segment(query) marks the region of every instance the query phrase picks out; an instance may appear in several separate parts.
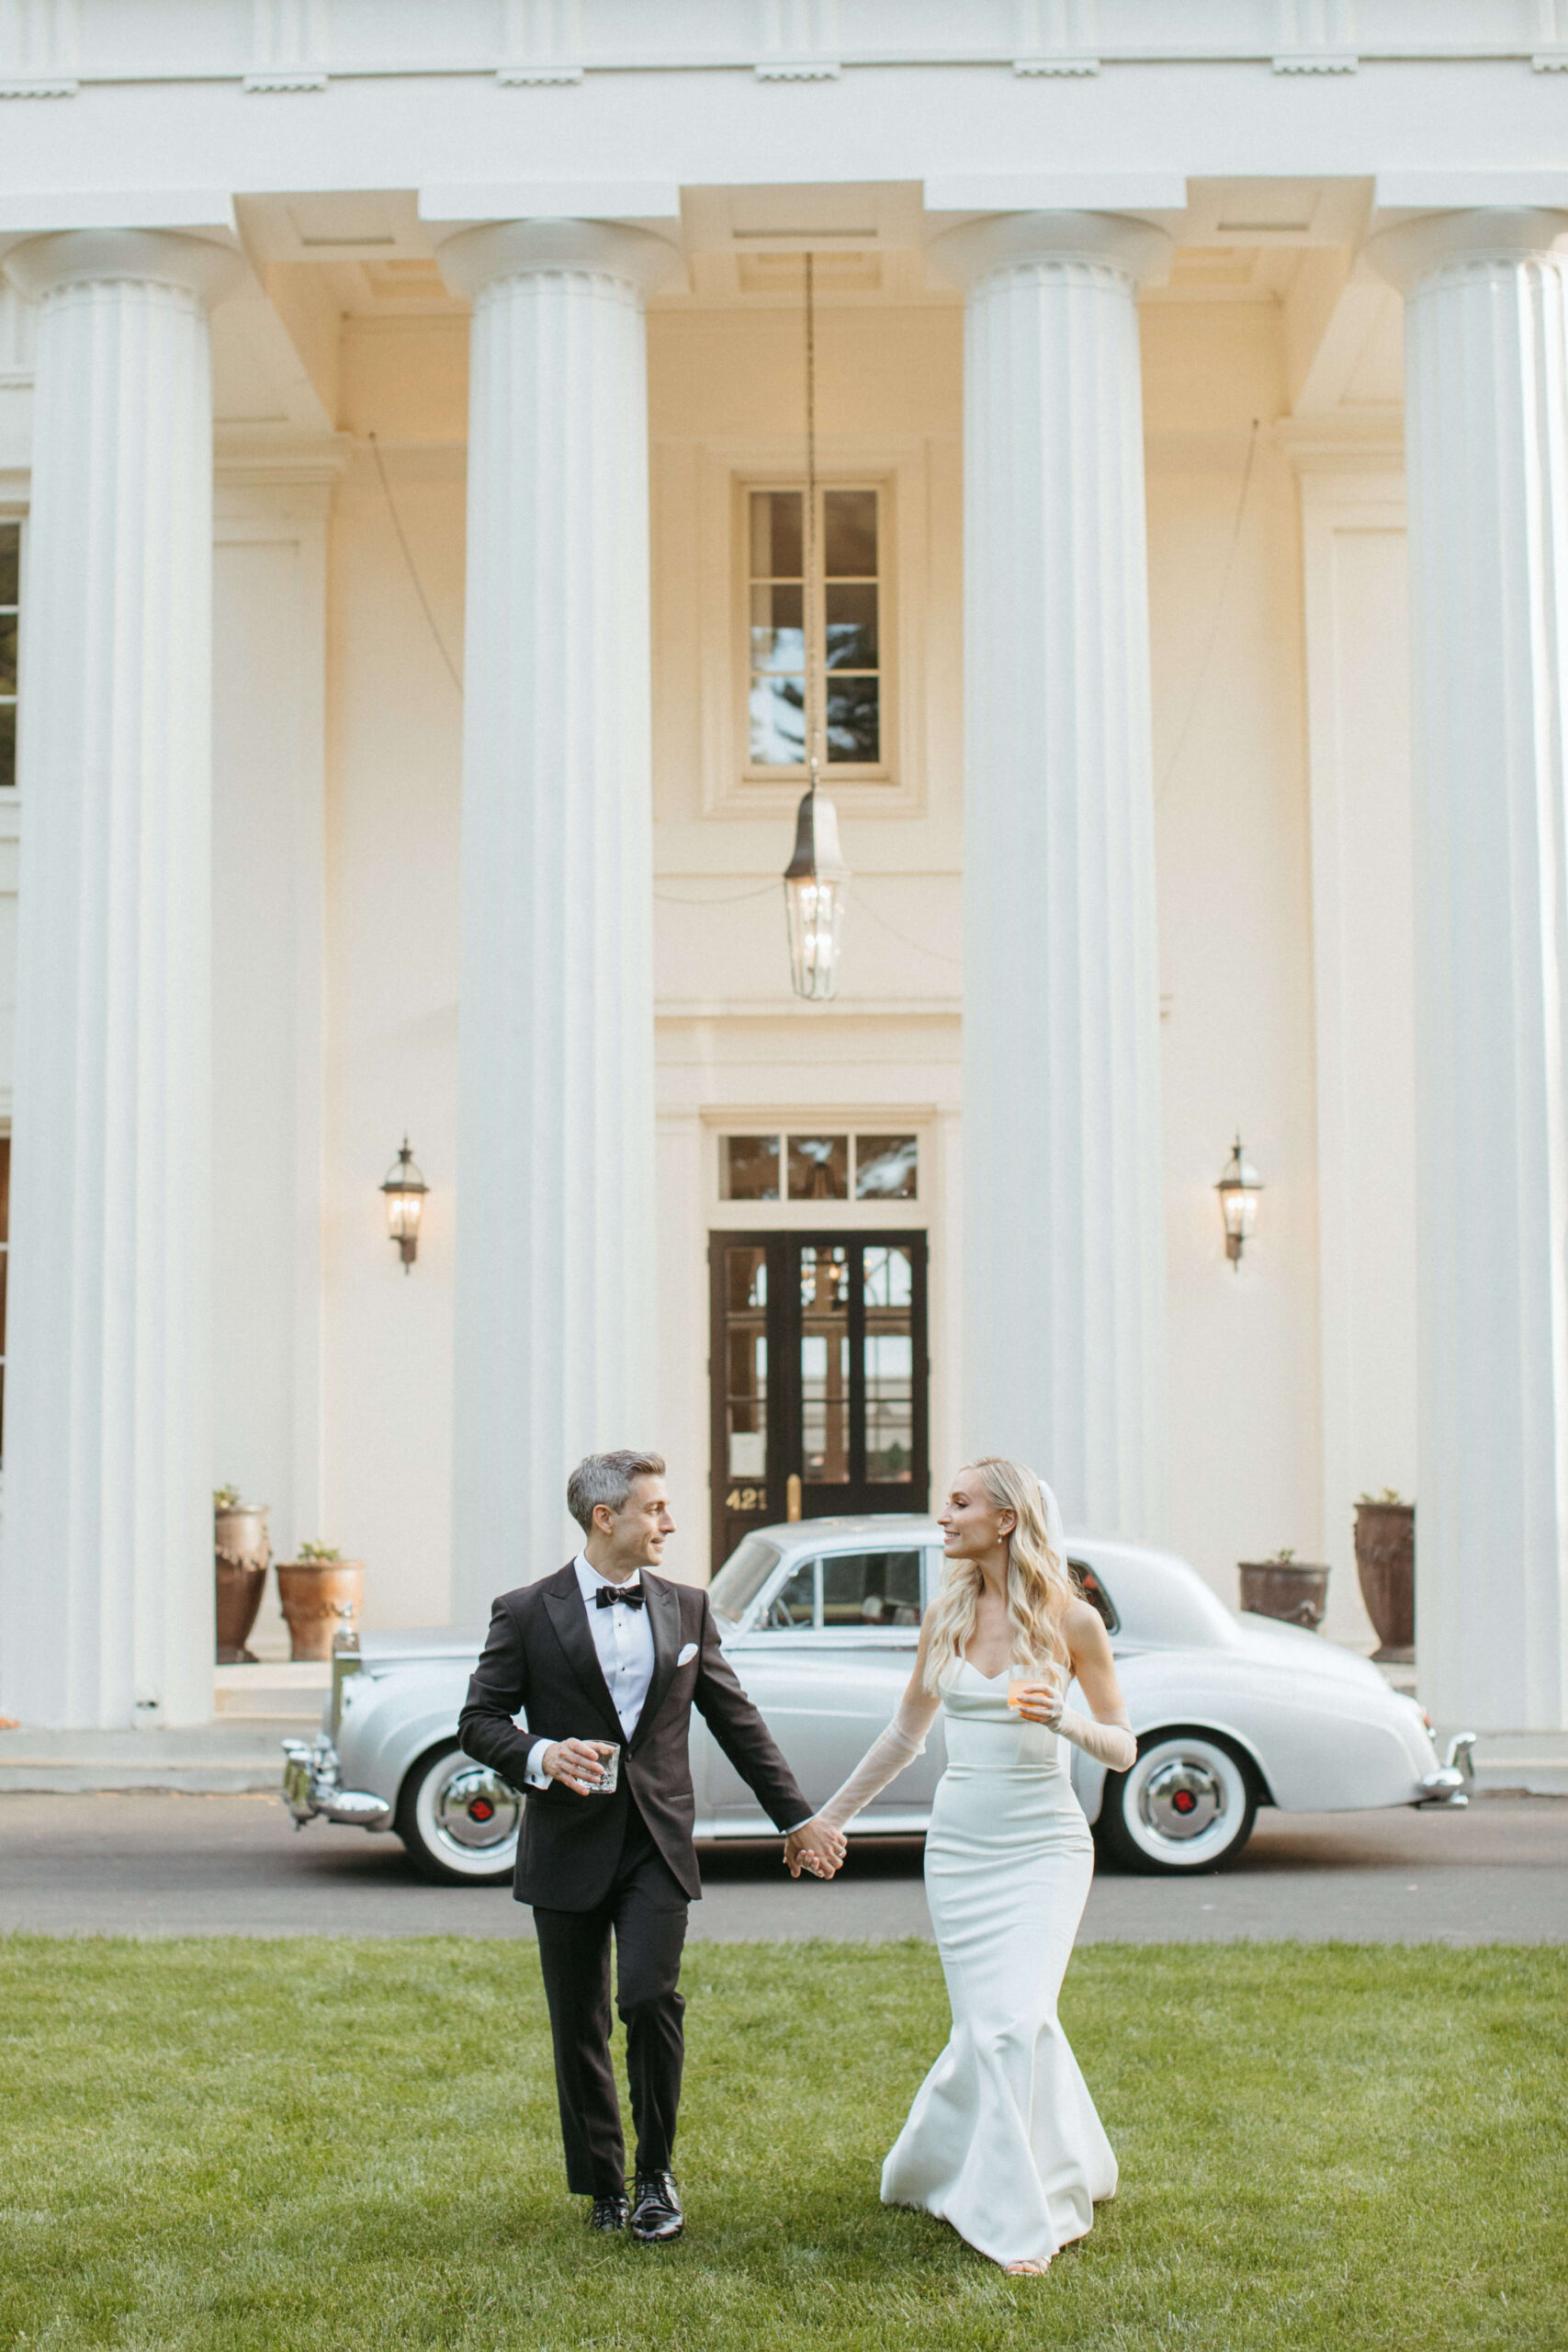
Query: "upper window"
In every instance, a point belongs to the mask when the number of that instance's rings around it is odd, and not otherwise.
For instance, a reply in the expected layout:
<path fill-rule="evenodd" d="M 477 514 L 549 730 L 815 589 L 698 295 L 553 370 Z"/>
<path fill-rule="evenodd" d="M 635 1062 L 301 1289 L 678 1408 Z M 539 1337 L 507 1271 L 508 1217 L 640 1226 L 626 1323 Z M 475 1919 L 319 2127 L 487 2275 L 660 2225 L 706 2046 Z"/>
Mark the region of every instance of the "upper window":
<path fill-rule="evenodd" d="M 804 488 L 758 488 L 748 492 L 748 593 L 750 768 L 774 774 L 804 771 L 806 761 L 806 699 L 808 644 L 825 702 L 823 733 L 827 765 L 843 772 L 878 769 L 886 761 L 882 644 L 883 595 L 881 492 L 874 487 L 833 487 L 818 489 L 818 585 L 807 594 Z"/>
<path fill-rule="evenodd" d="M 16 752 L 20 552 L 20 524 L 0 521 L 0 787 L 12 787 L 16 781 Z"/>

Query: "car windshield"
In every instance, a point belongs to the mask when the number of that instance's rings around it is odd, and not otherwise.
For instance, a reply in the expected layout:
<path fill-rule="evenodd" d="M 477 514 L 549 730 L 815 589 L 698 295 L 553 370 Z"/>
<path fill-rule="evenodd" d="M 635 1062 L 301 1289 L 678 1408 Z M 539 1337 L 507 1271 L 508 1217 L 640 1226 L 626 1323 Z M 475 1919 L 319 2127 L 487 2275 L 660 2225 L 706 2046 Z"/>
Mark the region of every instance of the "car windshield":
<path fill-rule="evenodd" d="M 710 1584 L 708 1600 L 715 1613 L 732 1623 L 739 1623 L 781 1557 L 779 1548 L 756 1533 L 747 1535 Z"/>

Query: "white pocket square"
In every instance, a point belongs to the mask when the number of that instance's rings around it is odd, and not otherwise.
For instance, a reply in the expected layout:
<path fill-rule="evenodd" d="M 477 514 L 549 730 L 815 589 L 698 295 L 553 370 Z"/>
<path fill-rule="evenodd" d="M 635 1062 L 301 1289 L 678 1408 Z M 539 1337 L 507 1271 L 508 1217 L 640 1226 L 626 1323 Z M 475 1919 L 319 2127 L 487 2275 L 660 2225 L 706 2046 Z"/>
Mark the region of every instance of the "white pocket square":
<path fill-rule="evenodd" d="M 696 1657 L 698 1651 L 698 1645 L 694 1642 L 687 1642 L 679 1651 L 676 1662 L 678 1668 L 683 1667 Z"/>

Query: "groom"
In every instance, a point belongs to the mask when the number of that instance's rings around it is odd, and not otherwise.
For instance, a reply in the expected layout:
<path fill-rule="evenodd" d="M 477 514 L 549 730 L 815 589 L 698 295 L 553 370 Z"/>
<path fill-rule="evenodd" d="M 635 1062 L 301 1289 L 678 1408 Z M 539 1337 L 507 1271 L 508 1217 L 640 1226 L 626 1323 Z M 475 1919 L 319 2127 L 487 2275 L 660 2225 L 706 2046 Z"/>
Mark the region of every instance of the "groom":
<path fill-rule="evenodd" d="M 515 1898 L 532 1905 L 550 2017 L 569 2190 L 592 2197 L 591 2227 L 616 2232 L 628 2224 L 622 2126 L 611 2057 L 610 1941 L 615 1934 L 637 2149 L 629 2228 L 645 2244 L 678 2237 L 684 2221 L 671 2165 L 682 2069 L 684 2002 L 677 1987 L 689 1901 L 700 1897 L 687 1742 L 693 1704 L 786 1839 L 786 1862 L 831 1877 L 846 1851 L 842 1835 L 819 1824 L 722 1652 L 705 1591 L 651 1575 L 674 1528 L 659 1454 L 622 1451 L 587 1457 L 568 1480 L 567 1506 L 586 1534 L 581 1552 L 559 1572 L 501 1596 L 458 1724 L 461 1747 L 527 1792 L 516 1866 Z"/>

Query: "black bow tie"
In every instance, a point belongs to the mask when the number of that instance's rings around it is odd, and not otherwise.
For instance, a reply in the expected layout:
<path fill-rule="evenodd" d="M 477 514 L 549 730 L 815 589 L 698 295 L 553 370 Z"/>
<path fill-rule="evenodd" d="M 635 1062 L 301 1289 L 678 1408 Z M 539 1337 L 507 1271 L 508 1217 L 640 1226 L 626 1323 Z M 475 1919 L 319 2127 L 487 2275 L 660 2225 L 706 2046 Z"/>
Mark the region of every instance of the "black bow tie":
<path fill-rule="evenodd" d="M 642 1608 L 645 1604 L 645 1593 L 639 1583 L 621 1588 L 604 1583 L 600 1586 L 595 1597 L 596 1606 L 602 1609 L 620 1603 L 635 1608 Z"/>

